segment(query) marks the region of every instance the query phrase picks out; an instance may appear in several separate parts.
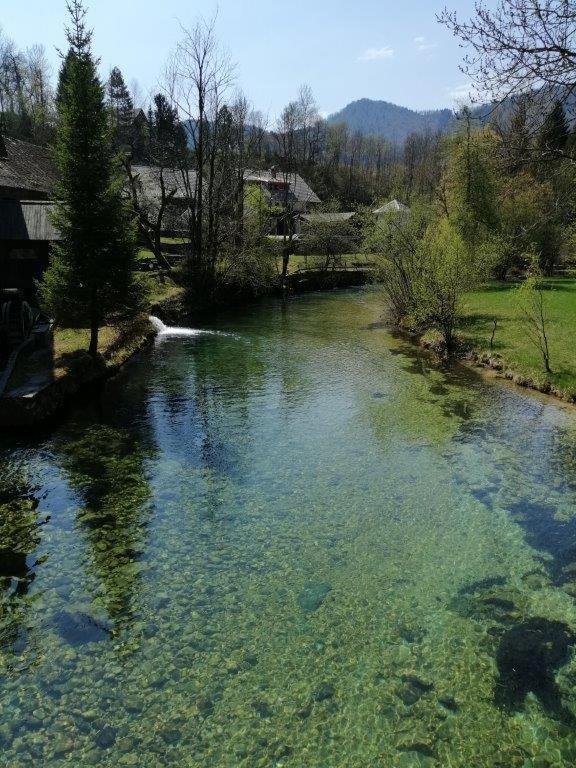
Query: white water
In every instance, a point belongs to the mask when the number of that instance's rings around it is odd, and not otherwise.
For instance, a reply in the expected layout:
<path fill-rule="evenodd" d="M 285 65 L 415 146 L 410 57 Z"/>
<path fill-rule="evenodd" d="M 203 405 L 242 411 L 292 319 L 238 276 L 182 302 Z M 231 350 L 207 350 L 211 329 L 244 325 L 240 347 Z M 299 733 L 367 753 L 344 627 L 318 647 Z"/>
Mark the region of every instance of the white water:
<path fill-rule="evenodd" d="M 154 316 L 149 316 L 149 320 L 157 332 L 157 336 L 161 337 L 168 336 L 176 336 L 191 337 L 213 333 L 210 331 L 206 331 L 195 329 L 180 327 L 173 327 L 167 326 L 158 318 Z"/>

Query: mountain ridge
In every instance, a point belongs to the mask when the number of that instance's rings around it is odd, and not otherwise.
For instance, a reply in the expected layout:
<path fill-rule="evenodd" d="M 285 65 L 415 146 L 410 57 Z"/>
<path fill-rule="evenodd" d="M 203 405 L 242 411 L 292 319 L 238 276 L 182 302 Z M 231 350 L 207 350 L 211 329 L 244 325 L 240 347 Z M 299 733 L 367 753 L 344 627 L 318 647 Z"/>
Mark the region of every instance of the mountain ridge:
<path fill-rule="evenodd" d="M 328 116 L 327 120 L 329 124 L 334 125 L 344 123 L 354 132 L 358 131 L 366 135 L 377 135 L 394 143 L 402 143 L 411 133 L 428 131 L 437 132 L 444 132 L 449 129 L 454 119 L 454 111 L 448 108 L 435 110 L 418 111 L 382 100 L 375 100 L 367 98 L 362 98 L 351 102 L 342 109 Z"/>

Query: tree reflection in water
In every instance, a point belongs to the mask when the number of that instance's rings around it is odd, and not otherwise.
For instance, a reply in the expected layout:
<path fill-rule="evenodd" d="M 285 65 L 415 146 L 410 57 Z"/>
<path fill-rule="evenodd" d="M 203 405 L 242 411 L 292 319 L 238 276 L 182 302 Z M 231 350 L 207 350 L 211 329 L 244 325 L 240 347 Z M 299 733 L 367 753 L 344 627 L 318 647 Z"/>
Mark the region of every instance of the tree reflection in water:
<path fill-rule="evenodd" d="M 40 527 L 47 519 L 40 510 L 35 487 L 29 480 L 21 463 L 11 464 L 7 461 L 0 461 L 3 467 L 0 476 L 0 650 L 17 653 L 24 648 L 27 642 L 26 626 L 28 606 L 26 598 L 29 588 L 36 576 L 36 570 L 40 563 L 35 554 L 40 542 Z"/>
<path fill-rule="evenodd" d="M 86 565 L 87 572 L 95 576 L 102 586 L 102 603 L 116 630 L 130 622 L 133 617 L 135 600 L 138 592 L 140 561 L 144 557 L 151 502 L 151 493 L 145 473 L 146 454 L 133 432 L 98 423 L 86 429 L 78 440 L 61 442 L 62 465 L 68 480 L 82 504 L 77 513 L 77 522 L 83 530 L 89 546 L 89 561 Z"/>

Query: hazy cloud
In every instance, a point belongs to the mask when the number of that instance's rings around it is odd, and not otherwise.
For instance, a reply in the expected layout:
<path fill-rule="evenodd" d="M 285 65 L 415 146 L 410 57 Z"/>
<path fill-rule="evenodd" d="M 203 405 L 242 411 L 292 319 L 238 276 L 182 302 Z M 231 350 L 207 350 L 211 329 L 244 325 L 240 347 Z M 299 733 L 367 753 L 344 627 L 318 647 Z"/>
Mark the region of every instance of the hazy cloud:
<path fill-rule="evenodd" d="M 414 42 L 419 52 L 428 52 L 438 47 L 438 44 L 434 42 L 430 42 L 423 36 L 419 36 L 414 38 Z"/>
<path fill-rule="evenodd" d="M 453 87 L 445 89 L 447 97 L 458 104 L 469 104 L 478 99 L 479 94 L 474 88 L 472 83 L 469 82 Z"/>
<path fill-rule="evenodd" d="M 388 59 L 394 57 L 394 49 L 387 46 L 380 48 L 374 48 L 374 47 L 366 49 L 363 53 L 358 56 L 358 61 L 362 61 L 364 62 Z"/>

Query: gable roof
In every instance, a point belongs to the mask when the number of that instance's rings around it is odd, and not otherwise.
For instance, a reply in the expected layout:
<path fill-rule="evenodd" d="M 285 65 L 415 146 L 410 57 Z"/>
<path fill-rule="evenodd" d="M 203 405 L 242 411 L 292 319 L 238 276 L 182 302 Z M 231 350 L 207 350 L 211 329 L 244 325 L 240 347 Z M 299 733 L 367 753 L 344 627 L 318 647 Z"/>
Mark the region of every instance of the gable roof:
<path fill-rule="evenodd" d="M 271 171 L 260 171 L 246 170 L 244 174 L 245 182 L 259 183 L 271 186 L 275 184 L 281 187 L 288 184 L 291 193 L 298 202 L 313 203 L 322 202 L 300 175 L 294 173 L 284 174 L 279 172 L 275 177 Z M 132 170 L 133 175 L 138 177 L 142 192 L 150 199 L 160 199 L 160 175 L 161 167 L 155 166 L 133 165 Z M 173 199 L 180 200 L 189 199 L 189 195 L 182 171 L 176 168 L 164 168 L 162 172 L 167 193 L 175 191 Z M 196 185 L 196 172 L 189 169 L 188 174 L 190 188 L 193 196 Z"/>
<path fill-rule="evenodd" d="M 189 184 L 192 196 L 194 193 L 196 182 L 196 175 L 195 171 L 188 171 L 188 181 L 187 183 L 182 171 L 176 168 L 163 168 L 156 166 L 134 165 L 132 168 L 132 174 L 137 177 L 142 193 L 148 198 L 152 200 L 160 200 L 161 194 L 161 187 L 160 183 L 161 171 L 167 195 L 174 191 L 173 199 L 178 200 L 185 200 L 189 199 L 190 195 L 187 185 Z"/>
<path fill-rule="evenodd" d="M 405 213 L 410 212 L 410 208 L 397 200 L 398 199 L 393 199 L 393 200 L 381 207 L 374 211 L 374 215 L 383 215 L 389 213 L 394 213 L 403 212 Z"/>
<path fill-rule="evenodd" d="M 51 221 L 50 214 L 55 204 L 40 200 L 26 201 L 6 199 L 0 201 L 0 240 L 31 241 L 59 241 L 61 236 Z"/>
<path fill-rule="evenodd" d="M 6 196 L 17 195 L 24 197 L 28 194 L 32 197 L 40 196 L 47 197 L 51 194 L 55 186 L 57 177 L 56 168 L 49 149 L 31 143 L 3 136 L 3 150 L 0 154 L 0 197 Z"/>
<path fill-rule="evenodd" d="M 320 203 L 321 200 L 303 178 L 298 174 L 294 172 L 289 173 L 280 171 L 274 173 L 269 170 L 256 171 L 248 169 L 245 173 L 245 182 L 262 183 L 268 185 L 279 184 L 277 185 L 289 184 L 290 191 L 298 202 L 307 203 Z"/>
<path fill-rule="evenodd" d="M 329 212 L 325 213 L 303 214 L 300 217 L 308 223 L 339 223 L 348 221 L 356 216 L 356 212 Z"/>

